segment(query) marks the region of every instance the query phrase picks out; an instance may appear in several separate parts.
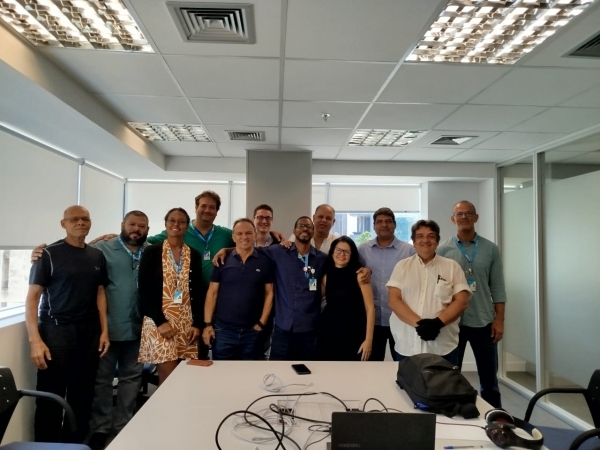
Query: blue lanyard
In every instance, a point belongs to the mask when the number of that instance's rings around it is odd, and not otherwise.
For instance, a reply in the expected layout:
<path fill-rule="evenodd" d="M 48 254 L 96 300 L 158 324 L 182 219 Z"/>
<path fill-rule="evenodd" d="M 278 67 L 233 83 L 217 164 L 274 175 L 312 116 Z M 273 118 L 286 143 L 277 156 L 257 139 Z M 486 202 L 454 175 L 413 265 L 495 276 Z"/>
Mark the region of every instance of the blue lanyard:
<path fill-rule="evenodd" d="M 179 276 L 180 273 L 182 268 L 182 257 L 183 249 L 182 247 L 180 254 L 179 261 L 177 264 L 175 261 L 174 255 L 172 251 L 172 249 L 169 249 L 170 256 L 174 267 L 177 274 Z"/>
<path fill-rule="evenodd" d="M 134 253 L 127 247 L 119 235 L 118 240 L 119 242 L 123 248 L 131 258 L 135 261 L 139 262 L 141 258 L 143 249 L 141 245 L 136 253 Z"/>
<path fill-rule="evenodd" d="M 198 238 L 202 240 L 207 247 L 208 245 L 208 244 L 213 235 L 214 231 L 214 224 L 210 231 L 207 237 L 205 238 L 192 224 L 192 229 L 198 237 Z"/>
<path fill-rule="evenodd" d="M 467 254 L 466 250 L 458 240 L 456 236 L 452 236 L 455 244 L 461 253 L 465 258 L 469 264 L 470 270 L 475 259 L 478 249 L 479 237 L 480 236 L 476 235 L 475 240 L 475 244 L 472 252 L 470 258 Z"/>
<path fill-rule="evenodd" d="M 298 254 L 298 258 L 302 260 L 304 263 L 305 271 L 304 269 L 304 274 L 306 278 L 309 278 L 308 263 L 309 257 L 309 253 L 308 253 L 304 256 L 302 256 L 299 252 Z"/>

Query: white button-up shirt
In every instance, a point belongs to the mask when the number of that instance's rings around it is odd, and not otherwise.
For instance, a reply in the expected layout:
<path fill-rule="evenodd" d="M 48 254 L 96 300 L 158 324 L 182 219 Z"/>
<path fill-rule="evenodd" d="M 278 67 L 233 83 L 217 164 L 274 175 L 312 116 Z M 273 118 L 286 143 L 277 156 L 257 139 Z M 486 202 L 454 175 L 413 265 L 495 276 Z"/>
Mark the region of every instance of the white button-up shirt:
<path fill-rule="evenodd" d="M 395 267 L 390 279 L 386 286 L 400 289 L 403 302 L 414 312 L 422 318 L 436 318 L 452 301 L 452 296 L 465 290 L 471 298 L 471 292 L 468 286 L 462 269 L 456 261 L 436 255 L 429 263 L 424 264 L 419 256 L 415 254 L 409 258 L 400 261 Z M 404 356 L 410 356 L 423 353 L 431 353 L 439 355 L 446 355 L 458 346 L 459 318 L 443 327 L 435 341 L 423 341 L 418 335 L 415 328 L 403 322 L 392 312 L 390 319 L 390 329 L 395 341 L 395 351 Z"/>

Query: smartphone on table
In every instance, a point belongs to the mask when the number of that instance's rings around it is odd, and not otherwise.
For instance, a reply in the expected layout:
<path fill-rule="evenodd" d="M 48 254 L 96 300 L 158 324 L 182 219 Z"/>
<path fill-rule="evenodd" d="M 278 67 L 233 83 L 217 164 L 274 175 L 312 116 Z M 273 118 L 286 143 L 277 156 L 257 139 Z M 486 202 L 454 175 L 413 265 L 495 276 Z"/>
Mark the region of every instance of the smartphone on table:
<path fill-rule="evenodd" d="M 311 372 L 305 364 L 292 364 L 292 367 L 295 372 L 299 375 L 304 375 L 311 374 Z"/>

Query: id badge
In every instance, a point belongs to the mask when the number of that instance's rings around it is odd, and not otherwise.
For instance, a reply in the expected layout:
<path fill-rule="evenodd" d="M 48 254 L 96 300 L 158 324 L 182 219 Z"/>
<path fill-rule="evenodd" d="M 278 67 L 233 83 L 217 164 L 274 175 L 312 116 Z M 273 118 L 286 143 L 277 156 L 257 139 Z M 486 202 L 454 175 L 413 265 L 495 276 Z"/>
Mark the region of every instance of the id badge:
<path fill-rule="evenodd" d="M 309 281 L 309 290 L 312 291 L 316 291 L 317 289 L 317 280 L 314 278 L 310 278 Z"/>
<path fill-rule="evenodd" d="M 211 257 L 210 250 L 206 249 L 203 254 L 203 260 L 208 261 L 212 260 L 211 259 Z"/>
<path fill-rule="evenodd" d="M 472 292 L 476 292 L 476 280 L 472 278 L 468 278 L 470 279 L 467 279 L 467 283 L 471 291 Z"/>
<path fill-rule="evenodd" d="M 182 291 L 178 290 L 177 289 L 174 293 L 174 298 L 173 300 L 175 304 L 182 304 L 183 299 L 183 295 Z"/>

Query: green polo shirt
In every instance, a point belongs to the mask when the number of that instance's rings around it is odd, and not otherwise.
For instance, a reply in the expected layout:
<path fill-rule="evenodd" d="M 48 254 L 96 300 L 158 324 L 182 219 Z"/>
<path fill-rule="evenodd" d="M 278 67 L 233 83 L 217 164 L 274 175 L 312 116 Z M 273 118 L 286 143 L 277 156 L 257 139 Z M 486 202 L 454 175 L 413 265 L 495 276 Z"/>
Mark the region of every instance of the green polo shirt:
<path fill-rule="evenodd" d="M 483 327 L 493 322 L 495 315 L 494 303 L 506 303 L 506 295 L 501 256 L 498 247 L 490 241 L 478 235 L 479 240 L 477 253 L 472 265 L 472 269 L 476 282 L 476 289 L 471 298 L 467 309 L 463 314 L 460 324 L 471 327 Z M 455 244 L 454 239 L 450 238 L 437 247 L 436 253 L 441 256 L 452 259 L 459 263 L 464 272 L 466 279 L 470 278 L 469 269 L 469 263 Z M 459 241 L 466 251 L 467 255 L 471 256 L 475 245 L 474 241 L 467 242 Z"/>
<path fill-rule="evenodd" d="M 134 262 L 132 258 L 115 237 L 106 241 L 100 241 L 92 245 L 102 251 L 106 259 L 108 276 L 110 281 L 109 285 L 105 288 L 107 301 L 107 312 L 109 339 L 113 341 L 125 341 L 141 339 L 142 317 L 138 296 L 137 282 L 139 262 Z"/>
<path fill-rule="evenodd" d="M 204 281 L 207 287 L 210 282 L 210 278 L 213 268 L 212 259 L 221 249 L 225 248 L 236 247 L 232 237 L 232 230 L 223 226 L 214 225 L 214 231 L 207 245 L 197 234 L 200 232 L 194 229 L 191 222 L 184 236 L 184 243 L 197 251 L 202 255 L 203 275 Z M 163 242 L 167 237 L 165 229 L 159 234 L 148 238 L 148 243 L 153 244 Z M 204 259 L 204 254 L 207 247 L 210 252 L 210 258 L 207 260 Z M 206 238 L 209 235 L 203 236 Z"/>

